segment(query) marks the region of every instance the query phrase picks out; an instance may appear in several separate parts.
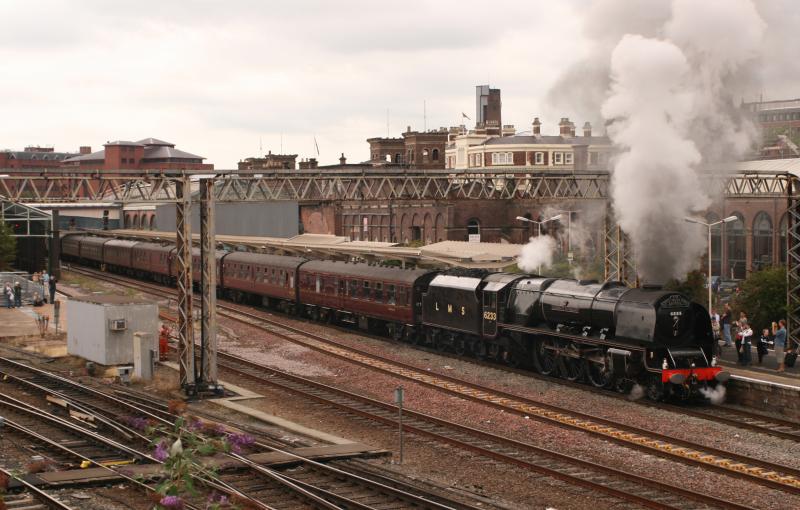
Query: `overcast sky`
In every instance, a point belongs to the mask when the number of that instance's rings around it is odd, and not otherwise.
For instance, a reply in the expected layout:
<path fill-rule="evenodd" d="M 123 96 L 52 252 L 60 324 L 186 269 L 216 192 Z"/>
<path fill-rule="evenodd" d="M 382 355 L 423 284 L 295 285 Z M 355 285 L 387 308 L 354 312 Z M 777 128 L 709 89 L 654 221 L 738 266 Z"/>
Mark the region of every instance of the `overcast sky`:
<path fill-rule="evenodd" d="M 334 163 L 342 151 L 351 163 L 369 159 L 366 137 L 387 135 L 387 108 L 390 135 L 397 136 L 408 127 L 423 129 L 423 101 L 427 106 L 427 129 L 462 123 L 461 111 L 474 119 L 474 85 L 487 83 L 502 89 L 503 121 L 527 131 L 534 116 L 543 117 L 543 133 L 555 133 L 559 115 L 572 115 L 578 127 L 586 120 L 573 111 L 558 112 L 547 100 L 549 90 L 568 69 L 592 52 L 593 44 L 586 36 L 583 16 L 591 12 L 589 0 L 499 2 L 448 0 L 395 2 L 331 0 L 255 1 L 181 1 L 173 0 L 122 2 L 97 0 L 25 1 L 4 0 L 0 5 L 0 61 L 3 67 L 0 82 L 0 148 L 22 149 L 26 145 L 53 145 L 57 150 L 76 151 L 79 145 L 90 145 L 97 151 L 106 140 L 136 140 L 151 136 L 173 142 L 181 149 L 201 155 L 218 168 L 231 168 L 244 157 L 257 155 L 260 142 L 265 151 L 282 152 L 314 158 L 316 135 L 322 163 Z M 764 98 L 800 97 L 800 83 L 765 72 Z M 791 15 L 771 14 L 787 26 L 799 20 L 794 8 Z M 775 46 L 796 56 L 797 39 Z"/>

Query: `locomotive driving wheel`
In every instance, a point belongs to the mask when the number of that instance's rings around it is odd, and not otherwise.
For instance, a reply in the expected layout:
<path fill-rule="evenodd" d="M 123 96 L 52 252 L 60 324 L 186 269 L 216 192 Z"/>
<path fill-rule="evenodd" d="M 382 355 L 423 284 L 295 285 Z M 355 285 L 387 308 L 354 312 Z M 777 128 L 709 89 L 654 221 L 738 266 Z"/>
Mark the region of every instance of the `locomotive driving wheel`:
<path fill-rule="evenodd" d="M 646 390 L 646 394 L 649 399 L 653 401 L 660 401 L 664 399 L 665 395 L 665 386 L 661 379 L 661 375 L 652 375 L 648 378 Z"/>
<path fill-rule="evenodd" d="M 463 356 L 466 352 L 467 348 L 466 340 L 460 336 L 454 339 L 454 350 L 455 354 L 459 356 Z"/>
<path fill-rule="evenodd" d="M 555 340 L 549 339 L 544 339 L 536 342 L 533 352 L 533 363 L 538 372 L 544 375 L 554 375 L 558 367 L 558 350 Z"/>
<path fill-rule="evenodd" d="M 480 338 L 476 338 L 471 341 L 470 349 L 472 353 L 476 358 L 481 360 L 485 360 L 487 356 L 487 348 L 485 342 Z"/>
<path fill-rule="evenodd" d="M 613 375 L 605 357 L 602 361 L 598 361 L 589 359 L 585 359 L 585 373 L 590 384 L 598 388 L 607 387 L 610 385 L 613 378 Z"/>

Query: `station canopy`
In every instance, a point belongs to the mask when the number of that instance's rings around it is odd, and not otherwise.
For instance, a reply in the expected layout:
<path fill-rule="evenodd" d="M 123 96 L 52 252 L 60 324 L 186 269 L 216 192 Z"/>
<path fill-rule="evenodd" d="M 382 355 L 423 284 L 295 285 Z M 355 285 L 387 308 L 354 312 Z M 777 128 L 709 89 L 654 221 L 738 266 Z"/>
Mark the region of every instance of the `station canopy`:
<path fill-rule="evenodd" d="M 346 237 L 320 234 L 304 234 L 288 238 L 235 236 L 225 235 L 216 235 L 216 243 L 232 250 L 243 249 L 248 251 L 274 253 L 322 259 L 334 258 L 339 259 L 355 258 L 371 261 L 381 261 L 396 260 L 426 265 L 489 269 L 501 269 L 514 264 L 523 245 L 504 243 L 490 243 L 446 241 L 419 247 L 408 247 L 400 246 L 396 243 L 372 241 L 349 241 Z M 106 231 L 88 231 L 102 235 L 113 235 L 121 238 L 173 243 L 177 234 L 173 232 L 130 230 L 123 229 Z M 199 244 L 199 234 L 193 234 L 194 243 Z"/>

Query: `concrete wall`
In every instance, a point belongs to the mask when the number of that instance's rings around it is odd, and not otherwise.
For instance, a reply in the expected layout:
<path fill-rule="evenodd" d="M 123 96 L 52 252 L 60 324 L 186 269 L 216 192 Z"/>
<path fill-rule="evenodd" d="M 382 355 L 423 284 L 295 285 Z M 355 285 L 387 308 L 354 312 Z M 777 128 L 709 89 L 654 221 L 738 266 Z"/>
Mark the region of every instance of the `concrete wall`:
<path fill-rule="evenodd" d="M 157 304 L 101 304 L 75 300 L 67 300 L 66 307 L 68 330 L 67 335 L 68 353 L 104 365 L 133 364 L 133 333 L 139 331 L 152 334 L 153 342 L 153 349 L 157 349 L 158 309 Z M 110 321 L 124 318 L 127 322 L 127 329 L 120 331 L 110 331 Z"/>
<path fill-rule="evenodd" d="M 222 203 L 216 204 L 216 234 L 226 235 L 259 236 L 288 238 L 297 235 L 299 231 L 299 208 L 297 202 L 289 201 L 279 201 L 277 202 L 256 202 Z M 156 210 L 155 230 L 170 232 L 175 232 L 176 228 L 175 205 L 159 205 Z M 192 212 L 192 231 L 198 234 L 200 229 L 199 216 L 199 206 L 193 203 Z"/>

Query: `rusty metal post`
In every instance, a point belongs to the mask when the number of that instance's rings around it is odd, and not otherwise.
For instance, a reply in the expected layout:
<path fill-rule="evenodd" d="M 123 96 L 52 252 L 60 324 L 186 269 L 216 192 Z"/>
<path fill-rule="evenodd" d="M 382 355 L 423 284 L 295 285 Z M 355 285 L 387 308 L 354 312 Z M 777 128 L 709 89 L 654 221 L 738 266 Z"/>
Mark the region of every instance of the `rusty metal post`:
<path fill-rule="evenodd" d="M 636 271 L 632 248 L 630 240 L 615 220 L 609 206 L 607 208 L 604 223 L 604 282 L 616 281 L 631 287 L 638 287 L 640 282 Z"/>
<path fill-rule="evenodd" d="M 175 181 L 176 190 L 176 262 L 178 321 L 178 351 L 180 386 L 189 394 L 193 394 L 196 377 L 195 370 L 192 301 L 193 297 L 192 280 L 192 264 L 191 249 L 192 245 L 191 228 L 191 187 L 189 177 L 184 177 Z"/>
<path fill-rule="evenodd" d="M 786 268 L 787 293 L 786 297 L 787 309 L 787 349 L 798 345 L 800 338 L 800 198 L 797 194 L 798 183 L 795 176 L 786 173 L 787 219 L 786 251 L 787 249 Z"/>
<path fill-rule="evenodd" d="M 214 179 L 200 179 L 200 207 L 201 269 L 201 368 L 198 382 L 198 386 L 205 390 L 217 387 L 217 348 L 216 325 L 216 257 L 214 188 Z"/>

